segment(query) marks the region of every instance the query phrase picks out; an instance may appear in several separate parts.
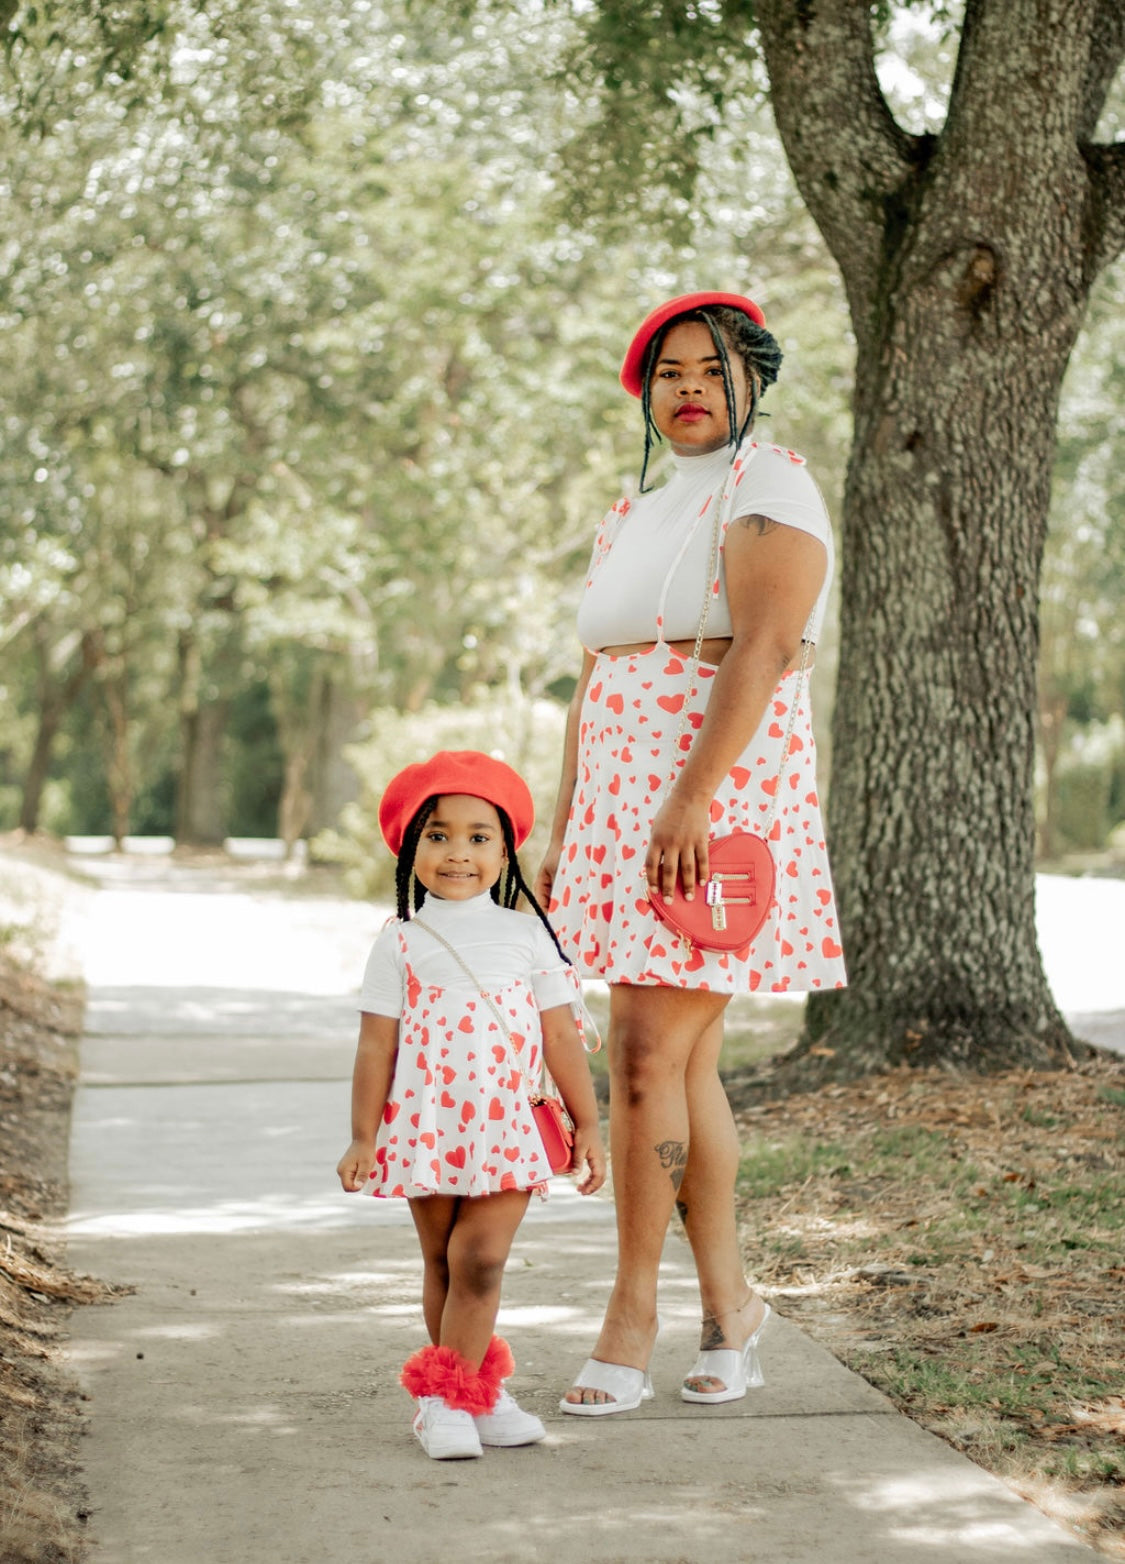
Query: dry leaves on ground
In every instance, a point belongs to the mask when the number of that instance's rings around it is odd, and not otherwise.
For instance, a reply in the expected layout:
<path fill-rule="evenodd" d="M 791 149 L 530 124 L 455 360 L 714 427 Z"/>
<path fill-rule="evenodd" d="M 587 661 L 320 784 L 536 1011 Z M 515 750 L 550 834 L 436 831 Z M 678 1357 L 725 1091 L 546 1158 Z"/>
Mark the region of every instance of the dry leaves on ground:
<path fill-rule="evenodd" d="M 59 1364 L 70 1304 L 104 1301 L 114 1292 L 92 1278 L 72 1275 L 61 1263 L 61 1244 L 56 1225 L 66 1210 L 66 1162 L 70 1104 L 76 1069 L 76 1044 L 81 1005 L 78 996 L 60 992 L 0 958 L 0 1557 L 8 1564 L 67 1564 L 81 1557 L 85 1498 L 77 1473 L 76 1453 L 81 1421 L 80 1394 Z"/>
<path fill-rule="evenodd" d="M 1012 1484 L 1109 1556 L 1125 1558 L 1125 1423 L 1122 1396 L 1125 1337 L 1125 1060 L 1102 1058 L 1067 1073 L 1011 1072 L 990 1078 L 904 1071 L 755 1106 L 738 1115 L 745 1147 L 739 1211 L 748 1261 L 781 1309 L 924 1425 Z"/>

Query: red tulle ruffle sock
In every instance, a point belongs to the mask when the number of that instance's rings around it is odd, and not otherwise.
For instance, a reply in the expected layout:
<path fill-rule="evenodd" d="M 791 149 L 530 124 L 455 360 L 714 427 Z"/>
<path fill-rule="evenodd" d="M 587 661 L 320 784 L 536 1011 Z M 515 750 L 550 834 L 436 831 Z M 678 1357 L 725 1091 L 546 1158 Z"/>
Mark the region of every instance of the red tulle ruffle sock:
<path fill-rule="evenodd" d="M 417 1352 L 404 1364 L 400 1381 L 413 1397 L 437 1396 L 451 1409 L 467 1411 L 474 1416 L 484 1415 L 494 1408 L 500 1392 L 500 1380 L 490 1371 L 486 1378 L 483 1368 L 476 1368 L 455 1349 L 431 1344 Z"/>
<path fill-rule="evenodd" d="M 504 1339 L 494 1335 L 491 1339 L 480 1367 L 481 1378 L 496 1382 L 498 1395 L 501 1382 L 514 1374 L 515 1362 L 508 1343 Z"/>

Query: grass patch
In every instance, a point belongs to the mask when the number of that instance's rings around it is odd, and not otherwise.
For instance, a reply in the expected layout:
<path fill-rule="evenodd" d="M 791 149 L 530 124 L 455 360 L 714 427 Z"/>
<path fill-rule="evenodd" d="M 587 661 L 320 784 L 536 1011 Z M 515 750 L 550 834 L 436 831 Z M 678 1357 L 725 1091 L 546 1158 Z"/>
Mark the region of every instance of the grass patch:
<path fill-rule="evenodd" d="M 739 1116 L 743 1150 L 737 1198 L 748 1266 L 780 1308 L 916 1419 L 1067 1523 L 1105 1555 L 1125 1559 L 1125 1191 L 1125 1061 L 1100 1060 L 1071 1073 L 957 1077 L 938 1072 L 903 1072 L 755 1106 Z"/>

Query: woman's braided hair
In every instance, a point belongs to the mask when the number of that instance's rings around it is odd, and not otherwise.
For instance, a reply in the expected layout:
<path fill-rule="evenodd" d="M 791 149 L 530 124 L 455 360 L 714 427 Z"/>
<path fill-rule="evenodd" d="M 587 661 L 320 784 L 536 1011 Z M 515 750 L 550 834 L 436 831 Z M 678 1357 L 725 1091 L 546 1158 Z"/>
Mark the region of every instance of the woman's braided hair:
<path fill-rule="evenodd" d="M 398 917 L 405 922 L 422 907 L 428 892 L 414 874 L 416 851 L 427 822 L 437 804 L 440 794 L 427 799 L 418 809 L 405 830 L 396 865 L 396 908 Z M 514 908 L 522 894 L 547 931 L 558 953 L 567 964 L 571 964 L 542 908 L 525 880 L 518 861 L 510 818 L 504 809 L 494 804 L 500 821 L 506 856 L 506 865 L 499 879 L 491 888 L 492 899 L 506 908 Z"/>
<path fill-rule="evenodd" d="M 653 444 L 663 439 L 652 420 L 650 387 L 653 370 L 668 332 L 676 326 L 689 321 L 701 321 L 708 326 L 721 364 L 728 417 L 729 443 L 736 451 L 754 423 L 762 393 L 777 380 L 783 355 L 775 336 L 741 310 L 725 305 L 713 305 L 674 316 L 656 332 L 647 347 L 642 368 L 642 408 L 644 420 L 645 442 L 639 490 L 646 493 L 645 482 Z M 731 350 L 741 358 L 745 370 L 749 395 L 746 415 L 740 427 L 736 426 L 736 402 L 730 364 Z"/>

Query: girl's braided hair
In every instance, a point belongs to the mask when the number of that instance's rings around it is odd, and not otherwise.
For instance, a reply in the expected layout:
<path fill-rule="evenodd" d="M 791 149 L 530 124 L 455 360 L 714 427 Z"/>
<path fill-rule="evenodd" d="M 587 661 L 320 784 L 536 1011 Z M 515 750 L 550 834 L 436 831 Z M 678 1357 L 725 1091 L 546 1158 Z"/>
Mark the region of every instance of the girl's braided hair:
<path fill-rule="evenodd" d="M 646 350 L 642 368 L 642 408 L 644 420 L 645 442 L 639 492 L 646 492 L 645 482 L 653 444 L 663 439 L 652 420 L 650 387 L 653 370 L 668 332 L 676 326 L 689 321 L 701 321 L 708 326 L 721 364 L 728 417 L 729 443 L 736 451 L 754 422 L 761 397 L 766 388 L 776 382 L 783 356 L 776 338 L 742 311 L 726 305 L 714 305 L 676 315 L 654 334 Z M 736 402 L 730 364 L 731 350 L 739 356 L 745 368 L 749 396 L 746 416 L 739 428 L 736 424 Z"/>
<path fill-rule="evenodd" d="M 422 907 L 428 892 L 414 874 L 416 851 L 427 822 L 438 802 L 439 795 L 433 795 L 421 805 L 405 830 L 396 865 L 396 908 L 398 917 L 405 922 Z M 500 821 L 506 854 L 505 869 L 490 891 L 493 900 L 506 908 L 514 908 L 522 894 L 545 928 L 561 958 L 570 965 L 570 960 L 562 948 L 551 924 L 524 878 L 517 856 L 512 825 L 506 810 L 494 804 Z"/>

